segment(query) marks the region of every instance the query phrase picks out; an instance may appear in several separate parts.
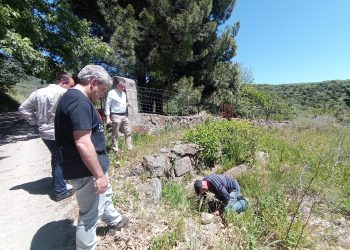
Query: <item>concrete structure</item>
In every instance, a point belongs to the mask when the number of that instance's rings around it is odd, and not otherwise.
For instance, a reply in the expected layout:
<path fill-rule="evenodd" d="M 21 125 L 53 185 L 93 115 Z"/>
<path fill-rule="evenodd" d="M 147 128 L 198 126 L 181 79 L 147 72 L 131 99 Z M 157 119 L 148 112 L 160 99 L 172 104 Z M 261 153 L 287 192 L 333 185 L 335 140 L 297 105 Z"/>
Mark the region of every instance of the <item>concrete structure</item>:
<path fill-rule="evenodd" d="M 126 82 L 125 83 L 126 94 L 129 102 L 131 102 L 131 107 L 128 108 L 128 116 L 131 121 L 132 123 L 132 121 L 137 119 L 139 115 L 138 104 L 137 93 L 136 84 L 134 80 L 128 78 L 122 77 Z"/>

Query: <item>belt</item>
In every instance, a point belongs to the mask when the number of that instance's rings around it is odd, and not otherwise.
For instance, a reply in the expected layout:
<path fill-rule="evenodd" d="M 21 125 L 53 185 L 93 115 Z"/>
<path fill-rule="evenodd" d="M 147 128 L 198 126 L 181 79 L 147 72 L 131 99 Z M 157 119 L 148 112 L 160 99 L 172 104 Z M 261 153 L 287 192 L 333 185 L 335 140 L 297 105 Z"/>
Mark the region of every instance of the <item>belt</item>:
<path fill-rule="evenodd" d="M 116 115 L 125 116 L 126 115 L 126 111 L 125 113 L 115 113 L 111 112 L 111 114 Z"/>

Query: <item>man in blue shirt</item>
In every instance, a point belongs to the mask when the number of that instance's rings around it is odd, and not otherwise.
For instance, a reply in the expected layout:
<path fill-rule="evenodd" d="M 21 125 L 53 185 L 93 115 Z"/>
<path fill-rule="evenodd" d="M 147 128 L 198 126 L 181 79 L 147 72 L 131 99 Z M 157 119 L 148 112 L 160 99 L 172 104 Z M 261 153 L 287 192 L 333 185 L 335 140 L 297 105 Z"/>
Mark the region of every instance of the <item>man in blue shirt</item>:
<path fill-rule="evenodd" d="M 237 181 L 228 177 L 224 175 L 211 174 L 202 180 L 196 180 L 194 184 L 194 188 L 197 195 L 201 195 L 207 193 L 208 191 L 214 194 L 217 199 L 220 200 L 226 211 L 235 211 L 239 213 L 244 211 L 247 207 L 248 203 L 240 193 L 240 187 Z M 219 214 L 219 211 L 215 211 L 214 214 Z"/>

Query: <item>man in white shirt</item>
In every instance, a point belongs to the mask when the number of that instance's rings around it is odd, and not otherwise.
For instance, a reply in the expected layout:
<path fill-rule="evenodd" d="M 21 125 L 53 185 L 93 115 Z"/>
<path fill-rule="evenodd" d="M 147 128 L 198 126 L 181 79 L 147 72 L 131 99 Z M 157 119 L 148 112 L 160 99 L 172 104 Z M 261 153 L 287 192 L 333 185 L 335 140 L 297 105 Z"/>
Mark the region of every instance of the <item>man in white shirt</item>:
<path fill-rule="evenodd" d="M 75 191 L 72 189 L 67 189 L 65 180 L 64 179 L 60 162 L 58 150 L 55 140 L 54 123 L 55 112 L 58 101 L 67 89 L 74 87 L 74 81 L 68 74 L 61 74 L 57 79 L 55 84 L 50 84 L 46 87 L 38 89 L 31 94 L 28 99 L 23 102 L 19 108 L 19 111 L 26 120 L 32 125 L 37 125 L 38 127 L 40 136 L 51 153 L 51 162 L 53 182 L 54 189 L 53 198 L 56 201 L 60 201 L 73 195 Z"/>
<path fill-rule="evenodd" d="M 128 150 L 132 149 L 131 129 L 128 117 L 127 116 L 127 109 L 130 104 L 127 99 L 125 91 L 125 79 L 118 77 L 113 77 L 113 85 L 115 88 L 108 92 L 106 101 L 105 110 L 106 120 L 108 124 L 112 124 L 112 146 L 113 150 L 117 153 L 119 152 L 118 141 L 119 137 L 122 137 L 121 133 L 125 134 L 126 145 Z"/>

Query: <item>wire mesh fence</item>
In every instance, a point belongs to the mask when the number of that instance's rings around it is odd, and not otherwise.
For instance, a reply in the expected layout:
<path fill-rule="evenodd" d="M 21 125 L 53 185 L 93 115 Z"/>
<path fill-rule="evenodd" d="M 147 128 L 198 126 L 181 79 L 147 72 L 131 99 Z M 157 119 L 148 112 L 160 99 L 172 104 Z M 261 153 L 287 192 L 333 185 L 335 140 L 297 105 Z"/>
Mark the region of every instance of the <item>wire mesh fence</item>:
<path fill-rule="evenodd" d="M 137 88 L 138 95 L 138 99 L 139 111 L 143 113 L 150 113 L 166 115 L 185 115 L 194 114 L 199 112 L 199 103 L 192 100 L 183 96 L 179 96 L 177 92 L 160 89 L 140 87 Z"/>
<path fill-rule="evenodd" d="M 176 115 L 181 116 L 198 114 L 202 111 L 206 111 L 214 115 L 219 115 L 226 118 L 236 117 L 235 109 L 233 104 L 222 103 L 217 105 L 213 100 L 209 99 L 202 100 L 200 101 L 195 99 L 188 95 L 179 94 L 178 92 L 161 89 L 141 87 L 137 87 L 137 98 L 138 112 L 143 113 L 157 114 L 164 115 Z M 106 97 L 100 99 L 96 105 L 99 111 L 103 113 L 106 101 Z"/>

